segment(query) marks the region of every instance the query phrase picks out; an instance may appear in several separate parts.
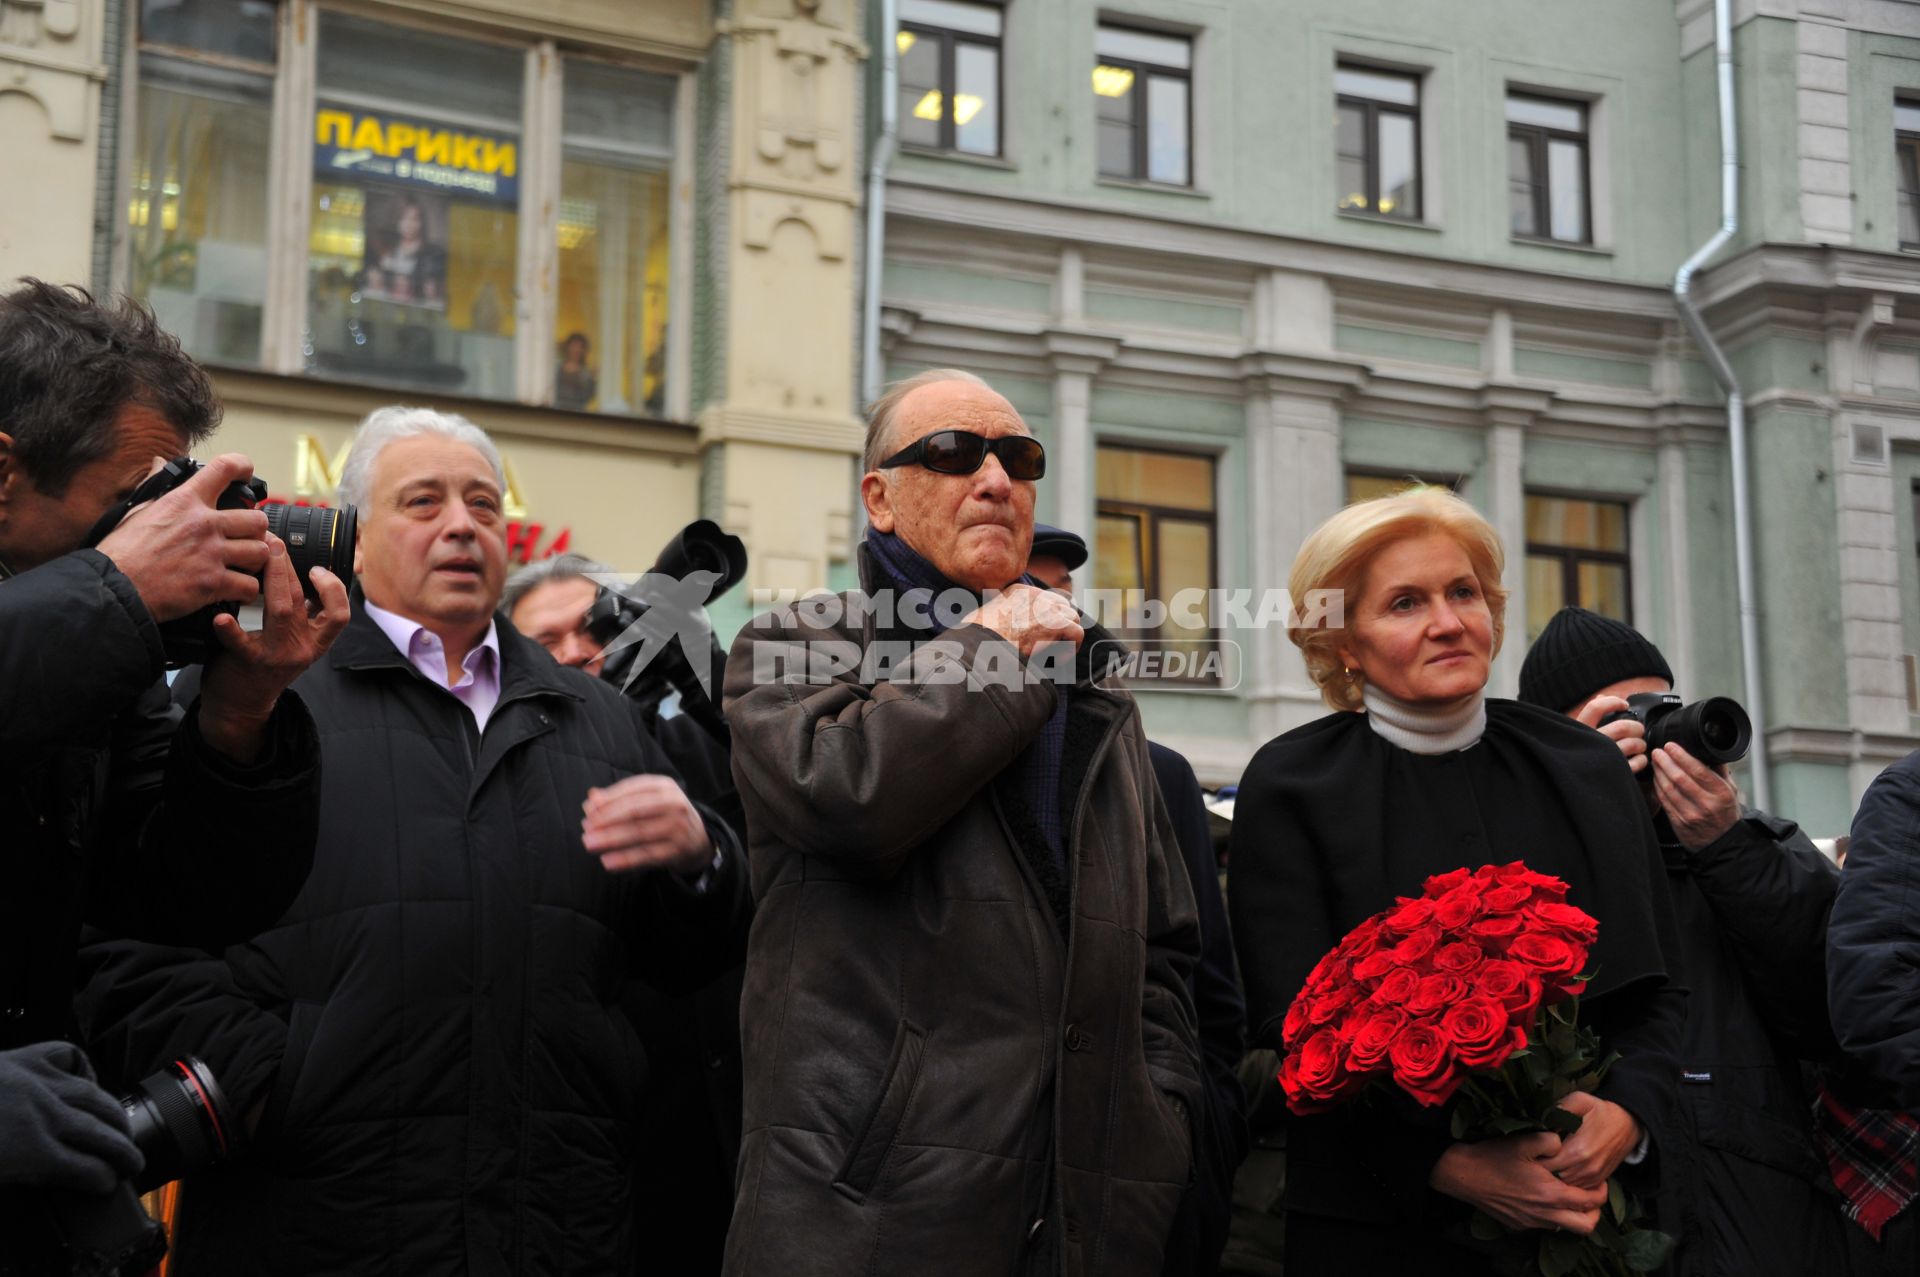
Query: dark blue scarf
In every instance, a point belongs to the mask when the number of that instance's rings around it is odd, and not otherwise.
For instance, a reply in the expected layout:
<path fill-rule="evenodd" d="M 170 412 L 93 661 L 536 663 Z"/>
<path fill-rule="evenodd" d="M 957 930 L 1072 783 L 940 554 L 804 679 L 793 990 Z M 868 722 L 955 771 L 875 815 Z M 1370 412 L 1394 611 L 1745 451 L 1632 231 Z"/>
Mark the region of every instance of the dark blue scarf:
<path fill-rule="evenodd" d="M 1056 707 L 1046 725 L 1012 765 L 1020 770 L 1020 797 L 1044 837 L 1058 869 L 1066 880 L 1065 830 L 1061 799 L 1063 760 L 1070 686 L 1056 683 Z M 931 634 L 937 635 L 946 629 L 932 604 L 943 592 L 962 589 L 894 534 L 869 528 L 864 540 L 876 563 L 898 591 L 925 590 L 930 598 L 923 608 L 914 608 L 915 616 L 923 616 Z M 1025 583 L 1040 586 L 1032 577 L 1022 577 Z"/>

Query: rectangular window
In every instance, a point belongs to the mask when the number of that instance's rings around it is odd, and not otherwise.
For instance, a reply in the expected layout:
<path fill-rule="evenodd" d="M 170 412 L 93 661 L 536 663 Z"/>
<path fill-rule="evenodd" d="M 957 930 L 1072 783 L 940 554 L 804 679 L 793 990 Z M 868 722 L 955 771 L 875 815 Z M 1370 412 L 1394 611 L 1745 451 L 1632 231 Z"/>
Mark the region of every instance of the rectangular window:
<path fill-rule="evenodd" d="M 1341 64 L 1335 71 L 1338 204 L 1339 209 L 1416 221 L 1421 217 L 1419 76 Z"/>
<path fill-rule="evenodd" d="M 1394 474 L 1349 470 L 1346 475 L 1346 503 L 1351 504 L 1366 500 L 1395 495 L 1417 486 L 1428 486 L 1444 488 L 1455 492 L 1459 490 L 1460 479 L 1434 476 L 1412 476 L 1404 473 Z"/>
<path fill-rule="evenodd" d="M 1530 644 L 1556 612 L 1569 604 L 1631 624 L 1628 530 L 1629 507 L 1627 503 L 1529 494 L 1526 498 L 1527 639 Z"/>
<path fill-rule="evenodd" d="M 1517 237 L 1583 244 L 1592 242 L 1587 107 L 1582 103 L 1514 93 L 1507 97 L 1510 215 L 1511 233 Z"/>
<path fill-rule="evenodd" d="M 1000 72 L 1003 14 L 999 6 L 948 0 L 902 0 L 896 43 L 899 75 L 897 116 L 900 141 L 908 145 L 986 156 L 1001 154 L 1000 122 L 1001 112 Z"/>
<path fill-rule="evenodd" d="M 553 395 L 556 407 L 660 416 L 665 398 L 665 345 L 669 259 L 668 215 L 675 84 L 671 79 L 570 58 L 564 63 L 561 199 L 557 231 L 559 268 L 555 333 L 559 334 Z"/>
<path fill-rule="evenodd" d="M 215 363 L 290 368 L 337 380 L 626 415 L 662 416 L 680 394 L 668 384 L 669 348 L 685 344 L 668 315 L 673 259 L 686 250 L 670 234 L 687 201 L 677 104 L 687 81 L 581 56 L 534 58 L 528 41 L 460 37 L 324 7 L 278 5 L 269 0 L 139 0 L 138 80 L 128 149 L 126 282 L 198 358 Z M 281 73 L 314 86 L 310 109 L 275 83 Z M 271 196 L 269 165 L 283 191 L 303 191 L 304 213 Z M 527 147 L 550 135 L 559 150 L 529 168 Z M 526 242 L 552 245 L 556 255 L 522 253 Z"/>
<path fill-rule="evenodd" d="M 256 365 L 262 360 L 261 336 L 267 274 L 267 183 L 275 46 L 272 7 L 242 0 L 207 0 L 188 9 L 162 0 L 143 0 L 140 11 L 139 78 L 128 206 L 129 292 L 147 303 L 193 357 L 213 363 Z"/>
<path fill-rule="evenodd" d="M 1120 633 L 1152 641 L 1153 650 L 1182 654 L 1184 668 L 1197 669 L 1218 648 L 1208 592 L 1214 587 L 1217 532 L 1215 459 L 1202 455 L 1103 445 L 1097 450 L 1095 590 L 1136 591 L 1125 603 L 1129 613 L 1144 605 L 1140 616 L 1107 617 Z M 1151 608 L 1179 602 L 1197 604 L 1160 617 L 1157 624 L 1141 626 L 1129 622 L 1152 619 Z M 1181 624 L 1197 618 L 1199 625 Z"/>
<path fill-rule="evenodd" d="M 1098 171 L 1102 176 L 1183 186 L 1191 185 L 1191 40 L 1184 37 L 1101 24 L 1096 36 L 1096 64 L 1091 75 L 1098 120 Z"/>
<path fill-rule="evenodd" d="M 398 38 L 394 28 L 323 9 L 320 15 L 313 199 L 309 252 L 308 369 L 315 373 L 493 398 L 513 396 L 520 140 L 523 57 L 517 50 L 417 30 Z"/>
<path fill-rule="evenodd" d="M 1895 108 L 1899 235 L 1901 248 L 1920 249 L 1920 102 L 1896 101 Z"/>

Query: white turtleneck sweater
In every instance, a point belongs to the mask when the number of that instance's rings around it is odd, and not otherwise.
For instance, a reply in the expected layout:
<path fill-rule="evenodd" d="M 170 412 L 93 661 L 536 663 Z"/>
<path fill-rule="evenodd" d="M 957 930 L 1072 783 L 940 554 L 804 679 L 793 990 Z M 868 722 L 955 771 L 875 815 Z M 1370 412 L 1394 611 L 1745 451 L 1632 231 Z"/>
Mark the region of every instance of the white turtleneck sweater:
<path fill-rule="evenodd" d="M 1414 704 L 1395 699 L 1369 683 L 1362 691 L 1370 728 L 1390 743 L 1416 754 L 1435 755 L 1462 750 L 1476 743 L 1484 733 L 1487 720 L 1484 688 L 1456 700 L 1432 704 Z"/>

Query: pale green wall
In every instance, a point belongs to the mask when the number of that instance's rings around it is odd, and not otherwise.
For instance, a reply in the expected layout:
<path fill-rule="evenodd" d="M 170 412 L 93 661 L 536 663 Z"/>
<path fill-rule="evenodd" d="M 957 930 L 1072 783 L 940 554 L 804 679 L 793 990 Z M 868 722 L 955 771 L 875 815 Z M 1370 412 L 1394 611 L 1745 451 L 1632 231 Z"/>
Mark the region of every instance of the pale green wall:
<path fill-rule="evenodd" d="M 1843 728 L 1848 724 L 1846 669 L 1836 647 L 1841 617 L 1831 423 L 1824 415 L 1764 408 L 1751 415 L 1751 480 L 1761 655 L 1769 724 Z"/>
<path fill-rule="evenodd" d="M 1508 0 L 1410 6 L 1402 0 L 1301 0 L 1295 3 L 1223 3 L 1218 0 L 1029 0 L 1007 5 L 1004 65 L 1003 162 L 982 162 L 906 152 L 894 164 L 896 178 L 989 193 L 1041 196 L 1175 220 L 1232 226 L 1406 252 L 1650 284 L 1663 281 L 1717 217 L 1710 182 L 1697 217 L 1687 210 L 1699 198 L 1684 180 L 1692 134 L 1703 131 L 1712 145 L 1710 52 L 1707 56 L 1707 110 L 1699 129 L 1674 127 L 1691 86 L 1675 53 L 1680 41 L 1671 0 L 1620 0 L 1604 5 Z M 1194 81 L 1195 189 L 1146 188 L 1098 179 L 1091 72 L 1096 22 L 1130 15 L 1196 33 Z M 1597 98 L 1596 160 L 1612 213 L 1610 241 L 1594 251 L 1515 243 L 1508 236 L 1504 99 L 1508 84 Z M 1340 56 L 1423 68 L 1428 224 L 1415 226 L 1340 215 L 1335 209 L 1332 74 Z"/>

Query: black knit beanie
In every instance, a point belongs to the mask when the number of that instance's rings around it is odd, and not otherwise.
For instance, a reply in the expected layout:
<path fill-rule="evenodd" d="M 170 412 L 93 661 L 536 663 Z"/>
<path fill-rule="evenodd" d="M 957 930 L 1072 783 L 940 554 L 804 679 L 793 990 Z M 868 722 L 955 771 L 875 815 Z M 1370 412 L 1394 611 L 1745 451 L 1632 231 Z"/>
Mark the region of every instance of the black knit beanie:
<path fill-rule="evenodd" d="M 1630 625 L 1570 605 L 1554 615 L 1529 650 L 1520 671 L 1518 699 L 1563 714 L 1605 686 L 1631 678 L 1658 677 L 1672 684 L 1673 674 L 1658 649 Z"/>

